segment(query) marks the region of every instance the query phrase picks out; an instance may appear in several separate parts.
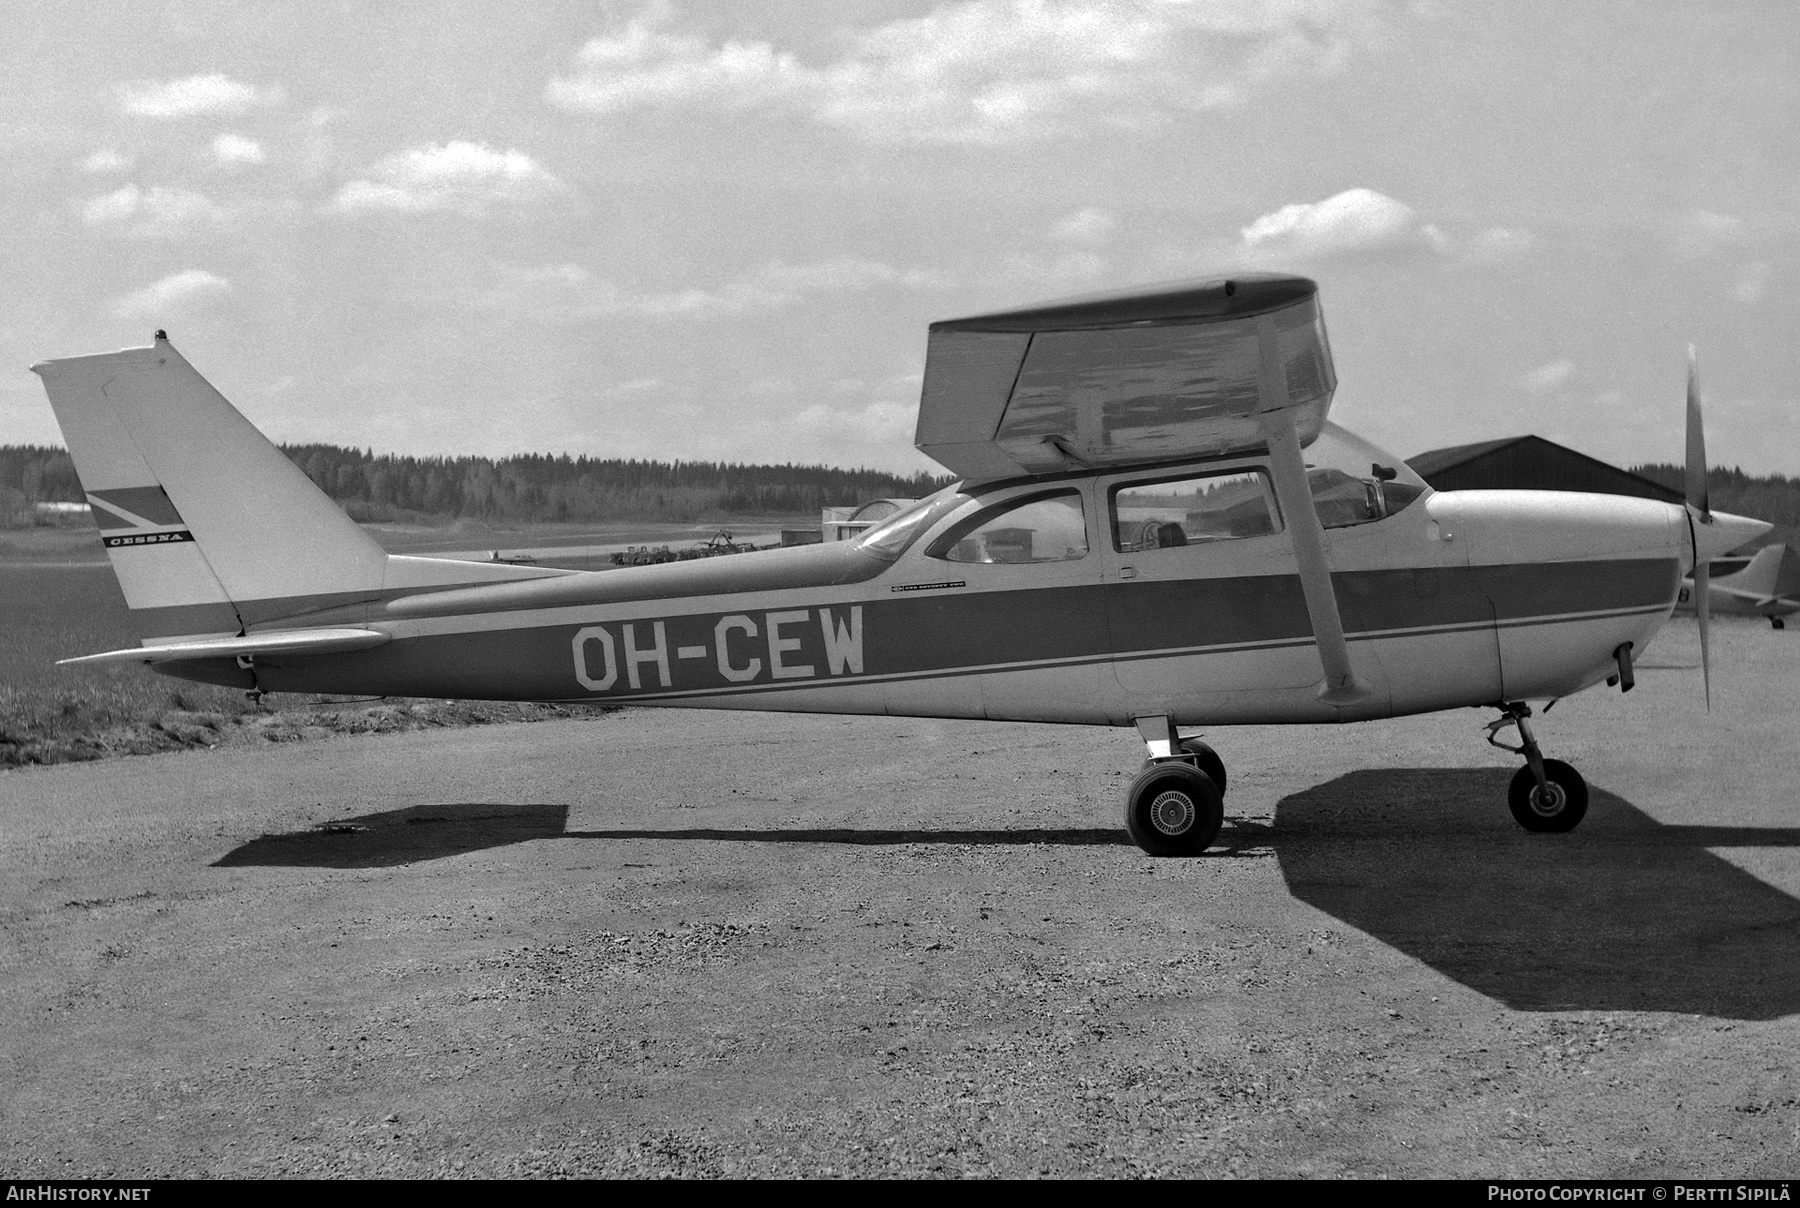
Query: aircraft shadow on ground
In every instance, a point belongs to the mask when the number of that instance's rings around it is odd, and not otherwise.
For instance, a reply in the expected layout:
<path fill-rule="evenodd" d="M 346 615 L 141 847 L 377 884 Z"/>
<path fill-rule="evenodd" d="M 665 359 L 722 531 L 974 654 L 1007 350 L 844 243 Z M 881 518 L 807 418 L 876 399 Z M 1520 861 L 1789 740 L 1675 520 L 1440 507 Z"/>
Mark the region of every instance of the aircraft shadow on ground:
<path fill-rule="evenodd" d="M 1800 828 L 1748 828 L 1662 824 L 1604 789 L 1592 788 L 1589 816 L 1573 834 L 1537 836 L 1518 829 L 1503 805 L 1511 773 L 1503 769 L 1404 769 L 1354 772 L 1281 800 L 1272 824 L 1229 818 L 1211 857 L 1274 853 L 1293 896 L 1489 997 L 1519 1010 L 1650 1010 L 1767 1020 L 1800 1012 L 1800 901 L 1713 854 L 1707 848 L 1800 846 Z M 253 839 L 217 860 L 215 866 L 360 868 L 402 865 L 541 839 L 687 841 L 874 846 L 902 844 L 1128 846 L 1121 828 L 942 829 L 724 828 L 567 830 L 567 805 L 459 803 L 420 806 L 335 820 L 325 826 Z"/>
<path fill-rule="evenodd" d="M 236 848 L 215 862 L 215 867 L 250 866 L 356 868 L 395 866 L 564 835 L 568 810 L 567 805 L 466 803 L 425 805 L 340 819 L 306 830 L 260 837 Z"/>
<path fill-rule="evenodd" d="M 566 830 L 567 805 L 439 804 L 337 819 L 321 826 L 283 834 L 264 835 L 225 854 L 213 866 L 335 867 L 340 868 L 395 866 L 540 839 L 703 841 L 871 846 L 910 844 L 991 845 L 1131 845 L 1123 829 L 1074 828 L 998 830 L 823 828 L 725 828 Z"/>
<path fill-rule="evenodd" d="M 570 831 L 564 837 L 574 839 L 686 841 L 711 841 L 872 846 L 915 844 L 935 844 L 981 846 L 1018 846 L 1040 844 L 1067 846 L 1115 845 L 1130 846 L 1132 842 L 1122 829 L 1082 828 L 1046 828 L 1001 830 L 947 829 L 879 829 L 842 827 L 834 828 L 736 829 L 695 828 L 687 829 L 633 829 Z"/>
<path fill-rule="evenodd" d="M 1765 1020 L 1800 1012 L 1800 902 L 1705 849 L 1709 847 L 1800 847 L 1800 829 L 1671 825 L 1658 822 L 1616 795 L 1592 788 L 1588 817 L 1572 834 L 1530 834 L 1518 828 L 1504 807 L 1508 770 L 1409 769 L 1354 772 L 1280 801 L 1268 838 L 1293 895 L 1489 997 L 1521 1010 L 1651 1010 Z"/>

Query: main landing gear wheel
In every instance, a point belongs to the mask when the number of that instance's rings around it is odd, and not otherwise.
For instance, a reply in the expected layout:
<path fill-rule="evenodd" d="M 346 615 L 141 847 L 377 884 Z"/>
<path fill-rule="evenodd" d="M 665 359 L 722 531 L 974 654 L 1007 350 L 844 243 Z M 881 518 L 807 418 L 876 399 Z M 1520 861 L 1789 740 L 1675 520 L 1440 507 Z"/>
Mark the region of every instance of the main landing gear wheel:
<path fill-rule="evenodd" d="M 1179 741 L 1179 749 L 1182 754 L 1190 757 L 1194 764 L 1212 780 L 1222 797 L 1227 790 L 1227 773 L 1222 759 L 1212 747 L 1198 739 L 1190 738 Z M 1145 760 L 1144 768 L 1152 767 L 1155 761 Z"/>
<path fill-rule="evenodd" d="M 1152 763 L 1139 773 L 1128 792 L 1125 814 L 1126 827 L 1133 841 L 1150 856 L 1194 856 L 1203 853 L 1216 837 L 1223 823 L 1223 802 L 1219 788 L 1209 776 L 1185 761 L 1171 760 Z"/>
<path fill-rule="evenodd" d="M 1179 744 L 1181 751 L 1193 757 L 1197 767 L 1211 779 L 1222 797 L 1227 789 L 1227 773 L 1221 758 L 1214 749 L 1199 739 L 1183 739 Z"/>
<path fill-rule="evenodd" d="M 1554 759 L 1543 759 L 1546 786 L 1540 790 L 1535 774 L 1529 766 L 1520 769 L 1511 781 L 1508 793 L 1509 808 L 1516 821 L 1527 830 L 1537 832 L 1566 832 L 1574 829 L 1584 817 L 1588 804 L 1588 789 L 1582 776 L 1570 764 Z"/>

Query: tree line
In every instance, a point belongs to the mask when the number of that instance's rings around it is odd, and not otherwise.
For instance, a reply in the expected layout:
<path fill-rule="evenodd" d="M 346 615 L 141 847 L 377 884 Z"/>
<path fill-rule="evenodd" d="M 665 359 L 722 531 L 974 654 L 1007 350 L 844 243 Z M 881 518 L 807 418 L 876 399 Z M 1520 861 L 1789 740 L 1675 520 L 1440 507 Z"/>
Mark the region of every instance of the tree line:
<path fill-rule="evenodd" d="M 282 445 L 283 451 L 308 477 L 359 521 L 394 521 L 466 518 L 510 522 L 641 520 L 679 522 L 748 515 L 816 516 L 822 507 L 852 505 L 881 497 L 922 497 L 950 480 L 923 473 L 905 476 L 865 469 L 845 469 L 816 465 L 772 465 L 528 455 L 499 459 L 476 457 L 418 458 L 322 444 Z M 1734 467 L 1709 470 L 1710 503 L 1717 509 L 1772 521 L 1786 540 L 1800 533 L 1800 478 L 1749 475 Z M 23 503 L 84 500 L 82 488 L 66 449 L 31 445 L 0 445 L 0 487 L 14 491 Z M 1674 464 L 1634 466 L 1632 472 L 1677 490 L 1684 488 L 1684 469 Z"/>
<path fill-rule="evenodd" d="M 1800 537 L 1800 478 L 1791 479 L 1781 475 L 1751 476 L 1736 468 L 1727 469 L 1715 467 L 1708 470 L 1708 505 L 1716 510 L 1770 521 L 1778 527 L 1764 540 L 1793 542 Z M 1685 491 L 1685 469 L 1678 465 L 1660 463 L 1635 466 L 1631 472 L 1677 491 Z"/>
<path fill-rule="evenodd" d="M 924 473 L 907 476 L 866 469 L 844 469 L 819 465 L 772 465 L 528 455 L 505 458 L 400 456 L 323 444 L 283 445 L 281 450 L 319 487 L 358 521 L 421 521 L 469 518 L 493 522 L 693 521 L 743 515 L 817 516 L 822 507 L 852 505 L 883 497 L 922 497 L 950 481 Z M 21 492 L 27 502 L 84 501 L 82 488 L 66 449 L 30 445 L 0 445 L 0 486 Z"/>

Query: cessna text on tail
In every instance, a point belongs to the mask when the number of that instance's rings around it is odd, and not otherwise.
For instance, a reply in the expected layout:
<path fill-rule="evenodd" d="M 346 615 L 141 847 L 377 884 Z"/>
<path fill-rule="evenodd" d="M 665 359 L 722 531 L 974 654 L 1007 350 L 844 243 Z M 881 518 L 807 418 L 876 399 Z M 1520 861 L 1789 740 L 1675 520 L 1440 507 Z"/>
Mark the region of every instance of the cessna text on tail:
<path fill-rule="evenodd" d="M 1152 854 L 1198 853 L 1217 835 L 1227 774 L 1217 753 L 1181 728 L 1242 723 L 1346 722 L 1465 706 L 1492 706 L 1520 738 L 1511 810 L 1528 829 L 1569 830 L 1586 810 L 1586 787 L 1575 770 L 1538 752 L 1528 706 L 1608 681 L 1631 687 L 1631 664 L 1672 611 L 1686 575 L 1768 527 L 1707 510 L 1697 394 L 1690 397 L 1690 463 L 1700 458 L 1699 494 L 1686 507 L 1608 495 L 1491 491 L 1435 493 L 1400 461 L 1327 421 L 1336 380 L 1314 283 L 1297 277 L 1253 275 L 1097 297 L 932 325 L 916 443 L 961 480 L 853 541 L 593 573 L 387 555 L 218 394 L 160 334 L 151 347 L 37 364 L 144 644 L 71 661 L 147 662 L 163 673 L 252 690 L 572 701 L 1136 726 L 1150 754 L 1125 803 L 1128 830 Z"/>

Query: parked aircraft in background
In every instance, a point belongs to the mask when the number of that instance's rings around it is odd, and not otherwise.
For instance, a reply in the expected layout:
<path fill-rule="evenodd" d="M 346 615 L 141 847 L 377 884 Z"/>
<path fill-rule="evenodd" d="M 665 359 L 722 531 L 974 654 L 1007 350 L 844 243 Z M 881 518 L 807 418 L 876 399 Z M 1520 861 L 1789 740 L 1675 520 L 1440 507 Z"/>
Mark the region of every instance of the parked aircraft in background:
<path fill-rule="evenodd" d="M 1247 723 L 1350 722 L 1472 705 L 1498 709 L 1488 740 L 1525 757 L 1508 795 L 1512 813 L 1528 830 L 1568 831 L 1584 816 L 1588 790 L 1575 769 L 1539 753 L 1529 707 L 1607 681 L 1631 688 L 1633 660 L 1669 616 L 1688 568 L 1700 571 L 1704 659 L 1706 565 L 1770 526 L 1708 511 L 1698 396 L 1689 377 L 1688 504 L 1538 490 L 1434 492 L 1401 461 L 1327 421 L 1336 380 L 1314 283 L 1293 276 L 1250 275 L 1112 294 L 932 325 L 915 443 L 960 480 L 850 541 L 600 572 L 387 555 L 158 335 L 153 346 L 38 364 L 144 644 L 69 662 L 144 662 L 167 674 L 251 690 L 593 702 L 1136 726 L 1150 757 L 1126 796 L 1126 826 L 1151 854 L 1197 854 L 1217 835 L 1228 777 L 1217 753 L 1182 728 Z"/>
<path fill-rule="evenodd" d="M 1784 617 L 1800 610 L 1800 586 L 1783 591 L 1782 573 L 1789 555 L 1785 544 L 1763 546 L 1753 555 L 1714 560 L 1710 567 L 1709 607 L 1712 613 L 1766 617 L 1775 629 L 1785 629 Z M 1696 611 L 1693 579 L 1684 579 L 1678 598 L 1677 611 Z"/>

